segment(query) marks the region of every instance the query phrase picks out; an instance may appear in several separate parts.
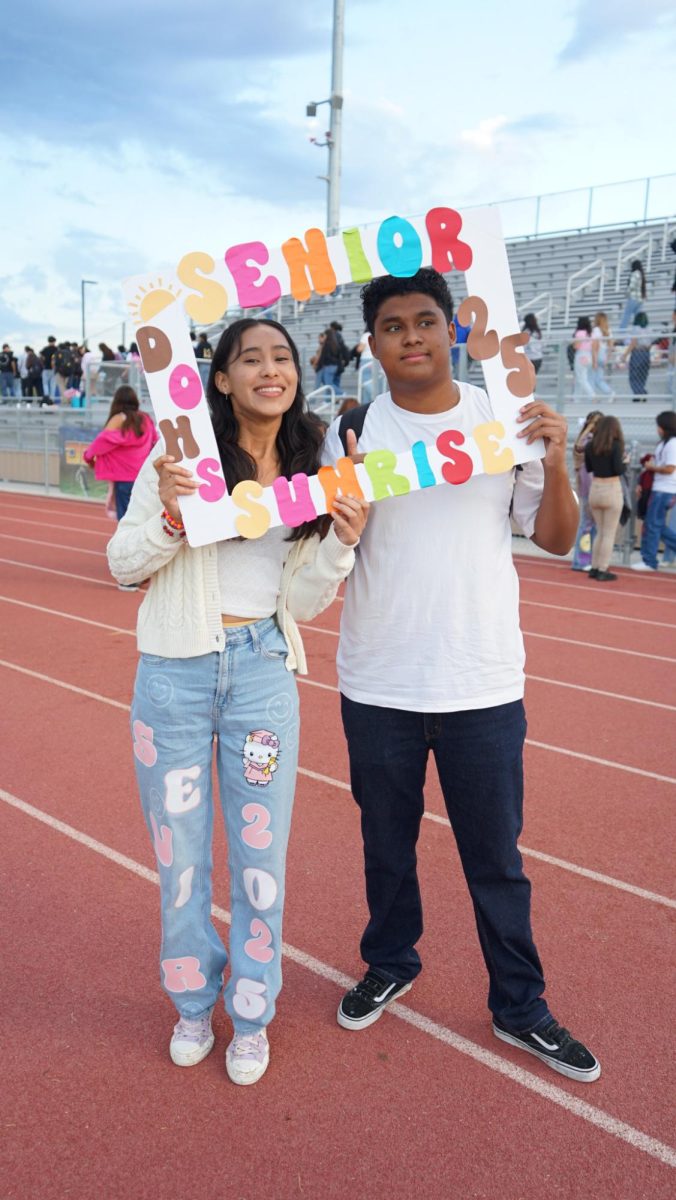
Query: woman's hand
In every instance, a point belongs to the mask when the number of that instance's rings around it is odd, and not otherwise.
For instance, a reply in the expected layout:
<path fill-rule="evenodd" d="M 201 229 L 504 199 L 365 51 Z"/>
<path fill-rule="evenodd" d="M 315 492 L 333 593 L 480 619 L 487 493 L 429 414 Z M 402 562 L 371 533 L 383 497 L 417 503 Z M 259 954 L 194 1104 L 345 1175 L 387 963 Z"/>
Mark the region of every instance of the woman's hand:
<path fill-rule="evenodd" d="M 332 514 L 336 536 L 345 546 L 354 546 L 358 541 L 365 527 L 368 518 L 369 508 L 368 502 L 362 499 L 358 499 L 350 495 L 336 495 L 333 501 Z"/>
<path fill-rule="evenodd" d="M 153 465 L 158 474 L 158 492 L 164 508 L 174 520 L 181 521 L 181 514 L 178 502 L 179 497 L 193 494 L 201 486 L 199 481 L 194 479 L 190 471 L 176 463 L 172 456 L 163 455 L 154 461 Z"/>

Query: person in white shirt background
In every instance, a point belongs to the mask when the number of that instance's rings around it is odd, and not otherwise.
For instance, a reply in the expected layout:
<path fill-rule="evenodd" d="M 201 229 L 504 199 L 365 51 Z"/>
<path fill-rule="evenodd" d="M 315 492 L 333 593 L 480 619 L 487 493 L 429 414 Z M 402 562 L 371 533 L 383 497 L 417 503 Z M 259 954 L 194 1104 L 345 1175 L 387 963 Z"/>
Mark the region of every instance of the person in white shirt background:
<path fill-rule="evenodd" d="M 524 651 L 518 616 L 518 580 L 512 559 L 510 517 L 542 548 L 563 556 L 574 543 L 579 510 L 566 473 L 566 419 L 536 400 L 521 408 L 522 438 L 545 438 L 546 456 L 517 470 L 475 476 L 460 485 L 429 487 L 374 505 L 346 585 L 338 653 L 339 683 L 353 794 L 360 808 L 369 919 L 360 944 L 367 974 L 340 1002 L 337 1022 L 347 1030 L 360 1031 L 378 1019 L 389 1003 L 409 990 L 422 965 L 416 945 L 422 933 L 422 908 L 416 868 L 416 847 L 424 805 L 423 790 L 428 755 L 434 753 L 444 798 L 473 903 L 480 942 L 489 976 L 488 1003 L 496 1036 L 536 1056 L 570 1078 L 589 1083 L 601 1073 L 598 1060 L 555 1021 L 543 996 L 545 981 L 530 925 L 530 890 L 517 844 L 522 825 L 524 714 Z M 371 349 L 386 375 L 391 392 L 377 396 L 364 412 L 361 432 L 343 427 L 347 450 L 357 459 L 372 449 L 408 450 L 414 442 L 433 443 L 450 426 L 465 434 L 494 415 L 484 390 L 452 379 L 449 351 L 455 340 L 450 292 L 442 275 L 426 267 L 411 278 L 381 277 L 361 292 Z M 339 420 L 328 429 L 323 459 L 332 463 L 344 453 Z M 351 423 L 358 410 L 340 419 Z"/>
<path fill-rule="evenodd" d="M 658 569 L 658 549 L 661 541 L 668 550 L 676 551 L 676 534 L 667 521 L 668 513 L 676 501 L 676 412 L 666 411 L 657 416 L 656 421 L 660 439 L 653 458 L 644 465 L 644 470 L 653 472 L 654 476 L 641 536 L 641 560 L 631 565 L 634 570 L 645 571 Z"/>
<path fill-rule="evenodd" d="M 281 984 L 282 923 L 286 852 L 295 787 L 299 732 L 298 697 L 294 672 L 308 673 L 297 621 L 309 621 L 333 601 L 340 581 L 349 573 L 369 506 L 362 500 L 338 496 L 332 513 L 290 529 L 281 525 L 253 538 L 238 538 L 194 548 L 187 544 L 178 501 L 203 485 L 181 462 L 180 437 L 155 462 L 147 459 L 134 485 L 130 505 L 107 549 L 112 572 L 121 585 L 152 581 L 138 617 L 139 662 L 131 714 L 136 769 L 143 810 L 159 863 L 162 918 L 161 964 L 164 987 L 179 1014 L 169 1048 L 173 1063 L 187 1068 L 201 1061 L 213 1048 L 212 1013 L 222 987 L 228 955 L 211 920 L 212 763 L 215 740 L 220 799 L 227 829 L 231 883 L 230 977 L 223 994 L 235 1033 L 226 1053 L 226 1069 L 233 1083 L 254 1084 L 268 1068 L 268 1030 Z M 257 480 L 264 488 L 280 475 L 317 472 L 325 428 L 305 407 L 298 350 L 282 326 L 272 320 L 238 320 L 223 333 L 211 363 L 207 396 L 228 491 L 242 480 Z"/>

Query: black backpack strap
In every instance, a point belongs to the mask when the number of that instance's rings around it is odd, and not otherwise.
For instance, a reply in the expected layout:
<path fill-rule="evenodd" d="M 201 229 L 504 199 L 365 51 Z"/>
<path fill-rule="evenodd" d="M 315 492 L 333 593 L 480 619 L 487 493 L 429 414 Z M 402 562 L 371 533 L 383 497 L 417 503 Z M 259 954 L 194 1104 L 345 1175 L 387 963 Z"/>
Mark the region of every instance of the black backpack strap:
<path fill-rule="evenodd" d="M 338 428 L 339 437 L 343 447 L 344 453 L 347 454 L 347 431 L 350 429 L 354 431 L 358 441 L 363 429 L 367 411 L 370 405 L 370 402 L 349 410 L 341 416 Z"/>

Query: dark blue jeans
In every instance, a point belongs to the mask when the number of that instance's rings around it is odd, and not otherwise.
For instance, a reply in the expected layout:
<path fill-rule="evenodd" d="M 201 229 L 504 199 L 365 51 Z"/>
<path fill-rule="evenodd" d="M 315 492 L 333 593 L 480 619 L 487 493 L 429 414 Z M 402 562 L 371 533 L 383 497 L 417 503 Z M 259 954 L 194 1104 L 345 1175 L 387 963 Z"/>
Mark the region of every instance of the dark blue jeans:
<path fill-rule="evenodd" d="M 114 491 L 117 519 L 121 520 L 127 510 L 130 500 L 133 486 L 133 482 L 115 482 L 114 487 Z"/>
<path fill-rule="evenodd" d="M 657 554 L 660 541 L 663 541 L 666 547 L 676 550 L 676 533 L 667 523 L 667 516 L 670 508 L 674 501 L 674 495 L 666 492 L 656 492 L 654 488 L 651 492 L 642 531 L 641 554 L 643 561 L 652 568 L 658 568 Z"/>
<path fill-rule="evenodd" d="M 530 924 L 530 884 L 525 876 L 517 843 L 522 827 L 523 776 L 522 755 L 526 724 L 522 701 L 486 709 L 438 714 L 418 713 L 356 703 L 342 696 L 342 717 L 349 750 L 352 792 L 360 808 L 365 860 L 366 889 L 370 918 L 360 944 L 363 961 L 397 981 L 412 980 L 422 968 L 416 945 L 423 931 L 422 908 L 416 868 L 416 848 L 424 806 L 423 791 L 429 750 L 434 754 L 445 802 L 473 905 L 479 937 L 489 977 L 488 1007 L 499 1022 L 518 1032 L 532 1029 L 550 1014 L 542 995 L 545 983 Z"/>

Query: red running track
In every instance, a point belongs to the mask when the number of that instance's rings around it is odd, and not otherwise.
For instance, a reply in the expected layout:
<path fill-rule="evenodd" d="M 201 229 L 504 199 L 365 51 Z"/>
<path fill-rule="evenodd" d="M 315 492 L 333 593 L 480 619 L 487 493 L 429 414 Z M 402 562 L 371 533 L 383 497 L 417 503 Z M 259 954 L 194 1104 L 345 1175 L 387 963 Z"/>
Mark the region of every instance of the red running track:
<path fill-rule="evenodd" d="M 111 587 L 104 552 L 112 527 L 97 505 L 0 494 L 0 649 L 5 750 L 0 785 L 4 892 L 3 957 L 18 1002 L 6 1040 L 3 1197 L 155 1196 L 196 1190 L 205 1198 L 347 1197 L 376 1185 L 397 1200 L 416 1192 L 425 1198 L 664 1197 L 673 1193 L 669 1096 L 673 1094 L 664 996 L 674 912 L 667 855 L 674 814 L 674 581 L 622 574 L 615 588 L 600 588 L 553 560 L 519 559 L 528 662 L 527 814 L 522 847 L 534 888 L 534 925 L 554 1012 L 589 1041 L 603 1062 L 603 1076 L 594 1086 L 578 1086 L 492 1038 L 485 1005 L 486 982 L 469 903 L 432 769 L 420 845 L 420 875 L 426 904 L 425 969 L 405 1001 L 364 1034 L 348 1034 L 335 1024 L 335 1009 L 346 981 L 362 972 L 357 948 L 364 907 L 357 813 L 349 794 L 334 665 L 340 602 L 305 631 L 311 675 L 302 685 L 301 769 L 289 858 L 285 982 L 271 1036 L 271 1069 L 254 1089 L 236 1089 L 225 1077 L 222 1053 L 229 1037 L 224 1013 L 216 1020 L 217 1050 L 192 1072 L 175 1069 L 166 1051 L 174 1016 L 157 981 L 157 896 L 152 852 L 138 811 L 127 728 L 135 659 L 133 628 L 140 597 Z M 226 917 L 227 879 L 217 871 L 214 902 Z M 215 862 L 225 863 L 223 836 L 218 831 Z"/>

